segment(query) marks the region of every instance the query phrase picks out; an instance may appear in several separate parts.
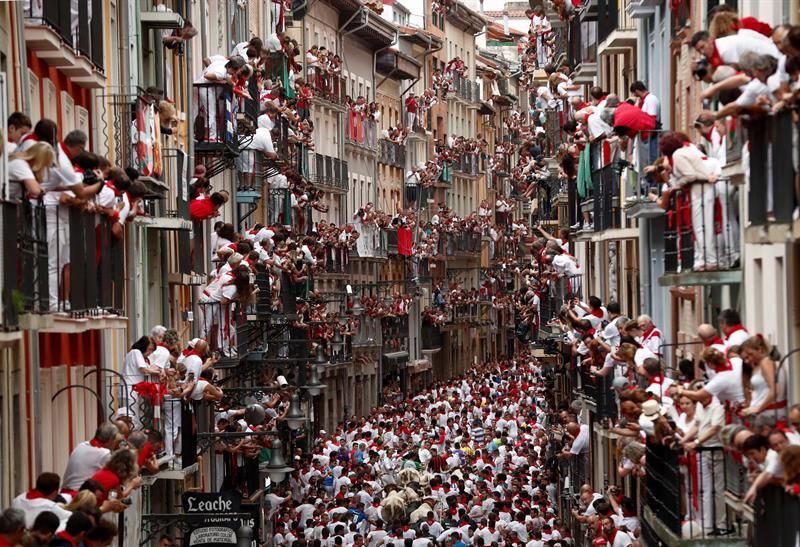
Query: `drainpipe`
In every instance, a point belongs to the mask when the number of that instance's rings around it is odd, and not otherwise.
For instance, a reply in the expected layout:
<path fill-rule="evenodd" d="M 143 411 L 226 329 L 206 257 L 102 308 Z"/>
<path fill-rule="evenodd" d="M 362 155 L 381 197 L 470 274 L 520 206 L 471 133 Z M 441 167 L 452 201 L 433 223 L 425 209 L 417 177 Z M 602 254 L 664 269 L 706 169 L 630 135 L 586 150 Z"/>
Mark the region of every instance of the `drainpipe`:
<path fill-rule="evenodd" d="M 188 185 L 188 172 L 193 172 L 195 159 L 194 154 L 194 129 L 193 124 L 195 116 L 192 111 L 193 101 L 190 99 L 186 101 L 187 109 L 187 113 L 186 164 L 184 168 L 184 172 L 180 174 L 182 184 Z M 185 48 L 186 70 L 187 74 L 185 86 L 190 97 L 193 97 L 193 87 L 194 75 L 193 66 L 194 62 L 193 55 L 193 47 L 190 45 Z M 200 294 L 200 287 L 196 285 L 192 285 L 190 293 L 190 301 L 183 304 L 188 305 L 188 310 L 192 311 L 195 318 L 198 317 L 197 301 Z M 183 12 L 186 16 L 191 14 L 191 5 L 192 0 L 185 0 L 183 4 L 184 8 Z M 199 321 L 193 321 L 191 325 L 193 336 L 199 336 Z M 201 31 L 205 25 L 200 25 Z"/>
<path fill-rule="evenodd" d="M 30 98 L 28 95 L 29 82 L 27 64 L 26 47 L 24 37 L 24 21 L 23 2 L 16 2 L 14 8 L 15 27 L 16 37 L 15 35 L 17 53 L 15 61 L 17 71 L 19 75 L 19 80 L 20 90 L 18 107 L 20 111 L 30 114 Z"/>
<path fill-rule="evenodd" d="M 649 221 L 639 220 L 639 258 L 640 280 L 640 305 L 641 313 L 651 314 L 651 303 L 652 299 L 651 290 L 651 263 L 649 239 Z"/>

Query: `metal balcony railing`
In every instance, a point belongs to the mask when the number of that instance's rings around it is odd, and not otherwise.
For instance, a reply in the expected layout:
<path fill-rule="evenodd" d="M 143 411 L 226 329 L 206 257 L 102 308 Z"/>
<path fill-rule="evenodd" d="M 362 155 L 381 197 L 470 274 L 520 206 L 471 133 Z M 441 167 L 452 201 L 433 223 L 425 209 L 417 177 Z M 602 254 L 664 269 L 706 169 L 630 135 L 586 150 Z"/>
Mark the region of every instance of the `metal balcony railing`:
<path fill-rule="evenodd" d="M 312 85 L 316 97 L 338 105 L 346 105 L 345 101 L 347 96 L 347 82 L 346 78 L 339 74 L 333 74 L 319 67 L 309 67 L 307 70 L 307 81 Z"/>
<path fill-rule="evenodd" d="M 77 208 L 37 203 L 26 200 L 19 203 L 4 203 L 4 237 L 3 296 L 3 319 L 13 323 L 18 315 L 25 312 L 69 312 L 73 314 L 98 314 L 102 312 L 121 313 L 123 305 L 124 253 L 122 240 L 112 235 L 112 222 L 100 215 L 84 213 Z"/>
<path fill-rule="evenodd" d="M 458 156 L 451 162 L 452 168 L 455 172 L 472 176 L 477 176 L 479 172 L 480 154 L 478 153 L 465 153 Z"/>
<path fill-rule="evenodd" d="M 727 479 L 729 475 L 730 459 L 722 447 L 702 447 L 691 453 L 649 440 L 646 446 L 646 472 L 647 494 L 645 504 L 662 525 L 679 537 L 698 539 L 716 537 L 721 531 L 728 539 L 740 538 L 743 532 L 726 508 L 726 497 L 731 495 Z M 781 500 L 762 493 L 757 503 L 780 503 Z M 763 522 L 775 517 L 756 514 L 756 522 Z M 798 523 L 794 522 L 795 535 Z M 647 533 L 654 533 L 655 527 Z"/>
<path fill-rule="evenodd" d="M 376 150 L 378 142 L 377 137 L 377 123 L 374 121 L 365 117 L 360 113 L 351 110 L 347 117 L 348 122 L 345 133 L 346 141 L 350 143 L 365 147 L 371 150 Z"/>
<path fill-rule="evenodd" d="M 318 153 L 308 152 L 307 164 L 309 169 L 308 180 L 316 185 L 335 188 L 343 191 L 347 191 L 349 187 L 349 175 L 348 162 Z"/>
<path fill-rule="evenodd" d="M 617 408 L 614 390 L 612 388 L 613 375 L 601 376 L 590 372 L 581 367 L 580 373 L 581 385 L 581 391 L 586 399 L 595 405 L 595 415 L 597 419 L 612 418 L 617 415 Z"/>
<path fill-rule="evenodd" d="M 213 83 L 195 83 L 194 88 L 194 103 L 197 109 L 194 121 L 194 135 L 197 145 L 230 145 L 237 146 L 237 137 L 236 102 L 233 98 L 233 91 L 230 85 Z"/>
<path fill-rule="evenodd" d="M 713 184 L 706 182 L 695 182 L 689 188 L 672 192 L 668 199 L 667 220 L 664 233 L 665 249 L 665 272 L 684 273 L 694 270 L 699 271 L 728 270 L 739 267 L 740 244 L 738 224 L 736 220 L 735 189 L 728 179 L 722 179 Z"/>
<path fill-rule="evenodd" d="M 27 0 L 26 17 L 33 22 L 45 25 L 53 29 L 70 46 L 79 54 L 90 60 L 98 69 L 102 70 L 104 65 L 104 46 L 103 41 L 105 17 L 103 11 L 104 2 L 100 0 L 85 0 L 74 3 L 65 1 L 41 0 Z M 77 7 L 77 18 L 73 18 L 72 5 Z"/>
<path fill-rule="evenodd" d="M 748 130 L 748 140 L 750 144 L 750 188 L 748 194 L 748 222 L 753 225 L 764 225 L 770 223 L 788 223 L 792 221 L 793 215 L 800 201 L 794 182 L 796 175 L 792 162 L 785 159 L 794 157 L 799 127 L 793 121 L 791 111 L 783 111 L 775 115 L 756 120 L 751 120 Z"/>
<path fill-rule="evenodd" d="M 395 167 L 404 168 L 405 166 L 406 147 L 402 144 L 393 142 L 387 139 L 380 139 L 379 144 L 378 161 L 387 165 L 390 165 Z"/>
<path fill-rule="evenodd" d="M 295 90 L 291 80 L 287 56 L 282 52 L 269 52 L 267 62 L 265 67 L 267 78 L 274 82 L 280 81 L 284 90 L 285 90 L 288 98 L 295 98 Z"/>

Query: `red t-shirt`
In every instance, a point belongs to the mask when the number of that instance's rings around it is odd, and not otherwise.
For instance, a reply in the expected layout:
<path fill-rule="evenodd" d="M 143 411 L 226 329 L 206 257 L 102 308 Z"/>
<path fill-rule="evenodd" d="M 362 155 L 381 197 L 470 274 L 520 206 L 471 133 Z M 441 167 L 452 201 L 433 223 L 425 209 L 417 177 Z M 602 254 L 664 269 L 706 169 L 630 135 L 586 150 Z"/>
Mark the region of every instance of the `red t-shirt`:
<path fill-rule="evenodd" d="M 121 482 L 118 476 L 110 470 L 106 468 L 102 468 L 95 473 L 90 479 L 97 481 L 103 488 L 105 490 L 97 495 L 97 501 L 99 507 L 108 497 L 109 492 L 121 486 Z"/>
<path fill-rule="evenodd" d="M 148 440 L 139 452 L 137 462 L 140 467 L 152 456 L 153 452 L 153 448 L 150 442 Z"/>
<path fill-rule="evenodd" d="M 398 228 L 398 254 L 402 256 L 411 256 L 412 252 L 412 232 L 409 228 L 405 227 Z"/>
<path fill-rule="evenodd" d="M 190 218 L 193 220 L 205 220 L 213 217 L 215 211 L 213 202 L 208 198 L 204 198 L 202 199 L 195 199 L 191 201 L 189 206 Z"/>

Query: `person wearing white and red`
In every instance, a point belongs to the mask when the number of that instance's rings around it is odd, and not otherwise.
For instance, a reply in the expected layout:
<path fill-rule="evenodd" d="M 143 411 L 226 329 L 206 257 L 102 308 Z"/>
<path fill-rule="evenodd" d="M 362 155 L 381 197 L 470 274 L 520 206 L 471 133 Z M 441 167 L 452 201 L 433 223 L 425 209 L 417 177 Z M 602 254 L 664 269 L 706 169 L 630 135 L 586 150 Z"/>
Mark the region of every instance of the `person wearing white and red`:
<path fill-rule="evenodd" d="M 660 102 L 657 97 L 650 92 L 642 81 L 636 81 L 631 84 L 630 89 L 631 93 L 638 99 L 636 105 L 640 109 L 647 114 L 655 119 L 656 123 L 656 129 L 660 129 Z M 658 156 L 658 133 L 644 132 L 639 133 L 641 141 L 646 145 L 649 156 L 648 158 L 648 164 L 652 164 Z"/>
<path fill-rule="evenodd" d="M 82 484 L 105 465 L 117 441 L 118 429 L 113 423 L 104 423 L 97 428 L 93 438 L 78 444 L 71 453 L 63 476 L 62 492 L 69 495 L 75 495 Z"/>
<path fill-rule="evenodd" d="M 405 100 L 405 106 L 407 115 L 406 120 L 406 127 L 413 128 L 415 123 L 416 116 L 418 109 L 418 103 L 414 92 L 412 90 L 409 95 Z"/>
<path fill-rule="evenodd" d="M 750 333 L 742 324 L 740 315 L 736 310 L 730 309 L 725 309 L 720 314 L 718 318 L 720 329 L 724 335 L 726 344 L 728 348 L 737 348 L 746 340 L 750 337 Z"/>
<path fill-rule="evenodd" d="M 611 516 L 605 516 L 601 518 L 602 530 L 602 534 L 607 542 L 608 547 L 628 547 L 633 545 L 633 540 L 627 533 L 620 530 L 616 527 L 614 520 Z"/>
<path fill-rule="evenodd" d="M 642 347 L 647 349 L 660 358 L 662 357 L 662 351 L 661 347 L 663 343 L 663 339 L 661 331 L 655 326 L 650 316 L 642 314 L 637 318 L 637 322 L 642 331 L 642 335 L 640 340 L 638 340 Z"/>
<path fill-rule="evenodd" d="M 20 495 L 12 501 L 12 507 L 22 510 L 25 514 L 26 527 L 31 528 L 37 516 L 44 511 L 49 511 L 55 513 L 61 521 L 60 529 L 64 528 L 72 512 L 66 510 L 55 501 L 59 494 L 60 479 L 58 475 L 54 473 L 43 473 L 37 477 L 35 488 Z"/>
<path fill-rule="evenodd" d="M 643 362 L 641 370 L 649 383 L 645 391 L 658 398 L 663 406 L 669 408 L 674 405 L 674 400 L 668 395 L 669 387 L 673 384 L 673 380 L 664 376 L 661 360 L 654 358 L 648 358 Z"/>
<path fill-rule="evenodd" d="M 697 334 L 704 346 L 704 348 L 714 348 L 724 354 L 727 354 L 728 347 L 724 340 L 719 336 L 715 328 L 709 324 L 702 324 L 698 326 Z M 714 369 L 710 367 L 706 367 L 705 372 L 705 376 L 710 380 L 715 374 Z"/>

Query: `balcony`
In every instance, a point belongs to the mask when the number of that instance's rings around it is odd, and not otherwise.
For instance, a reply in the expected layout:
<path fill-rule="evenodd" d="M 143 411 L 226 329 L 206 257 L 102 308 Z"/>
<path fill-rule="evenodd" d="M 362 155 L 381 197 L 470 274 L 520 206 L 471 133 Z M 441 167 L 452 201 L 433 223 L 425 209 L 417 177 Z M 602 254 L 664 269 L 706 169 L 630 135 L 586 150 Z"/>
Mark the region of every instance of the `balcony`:
<path fill-rule="evenodd" d="M 571 65 L 575 66 L 575 70 L 572 76 L 574 83 L 592 85 L 597 74 L 597 39 L 598 25 L 597 21 L 584 21 L 576 19 L 570 23 L 569 58 Z"/>
<path fill-rule="evenodd" d="M 453 75 L 453 91 L 448 96 L 448 98 L 454 98 L 462 100 L 469 103 L 480 101 L 480 91 L 477 83 L 472 81 L 468 78 L 461 77 L 459 74 L 454 72 Z"/>
<path fill-rule="evenodd" d="M 404 169 L 406 162 L 406 150 L 405 145 L 399 144 L 386 139 L 379 140 L 378 162 L 387 165 Z"/>
<path fill-rule="evenodd" d="M 437 326 L 424 321 L 421 329 L 422 347 L 423 352 L 427 350 L 432 351 L 440 349 L 443 347 L 442 336 L 441 329 Z"/>
<path fill-rule="evenodd" d="M 716 183 L 693 183 L 691 191 L 678 190 L 671 193 L 668 198 L 664 239 L 665 275 L 658 280 L 662 286 L 683 285 L 727 284 L 741 282 L 739 229 L 736 219 L 735 188 L 728 179 L 722 179 Z M 753 199 L 753 190 L 749 197 Z"/>
<path fill-rule="evenodd" d="M 748 130 L 748 139 L 750 143 L 750 186 L 747 196 L 748 202 L 747 219 L 750 226 L 765 228 L 774 224 L 790 224 L 800 201 L 800 197 L 795 190 L 795 174 L 792 163 L 782 159 L 794 157 L 793 147 L 799 128 L 792 120 L 792 112 L 784 111 L 776 115 L 758 120 L 751 120 Z"/>
<path fill-rule="evenodd" d="M 462 258 L 479 259 L 482 248 L 482 242 L 480 233 L 452 234 L 445 233 L 440 235 L 438 242 L 438 247 L 437 258 Z"/>
<path fill-rule="evenodd" d="M 199 153 L 208 152 L 213 154 L 221 153 L 233 156 L 238 155 L 239 145 L 237 131 L 237 120 L 232 88 L 228 84 L 206 83 L 194 83 L 194 103 L 197 109 L 194 125 L 195 148 Z"/>
<path fill-rule="evenodd" d="M 377 151 L 378 142 L 377 137 L 377 124 L 372 120 L 367 119 L 357 112 L 351 110 L 347 116 L 347 126 L 345 130 L 345 143 L 373 153 Z"/>
<path fill-rule="evenodd" d="M 583 22 L 597 21 L 599 16 L 599 8 L 598 3 L 603 0 L 586 0 L 583 4 L 579 16 L 580 20 Z"/>
<path fill-rule="evenodd" d="M 421 63 L 412 57 L 394 49 L 387 49 L 380 52 L 376 58 L 376 71 L 383 76 L 397 80 L 414 80 L 420 78 Z"/>
<path fill-rule="evenodd" d="M 637 19 L 643 19 L 654 15 L 656 11 L 656 7 L 660 6 L 660 0 L 627 0 L 625 8 L 626 13 L 632 18 Z"/>
<path fill-rule="evenodd" d="M 617 409 L 615 393 L 612 387 L 613 375 L 605 376 L 600 376 L 582 368 L 579 374 L 581 382 L 581 386 L 580 390 L 584 400 L 588 403 L 590 409 L 594 412 L 596 420 L 608 418 L 615 418 L 617 415 Z"/>
<path fill-rule="evenodd" d="M 346 108 L 347 86 L 347 82 L 345 77 L 338 74 L 331 74 L 319 67 L 309 67 L 306 72 L 307 82 L 311 84 L 314 90 L 314 100 L 318 102 L 322 101 L 327 105 L 339 110 L 343 110 Z"/>
<path fill-rule="evenodd" d="M 3 202 L 4 239 L 3 244 L 3 323 L 6 327 L 19 325 L 19 315 L 26 313 L 62 312 L 76 318 L 122 315 L 124 277 L 124 246 L 122 240 L 112 234 L 112 224 L 104 216 L 84 213 L 78 209 L 54 205 L 45 205 L 25 200 L 21 202 Z"/>
<path fill-rule="evenodd" d="M 630 0 L 598 0 L 598 7 L 599 14 L 598 21 L 598 39 L 599 43 L 598 54 L 614 54 L 623 53 L 636 48 L 637 33 L 635 21 L 624 8 L 625 3 Z"/>
<path fill-rule="evenodd" d="M 350 254 L 351 258 L 374 259 L 383 259 L 387 258 L 387 243 L 386 232 L 373 223 L 367 223 L 357 222 L 353 224 L 355 229 L 359 234 L 355 247 Z"/>
<path fill-rule="evenodd" d="M 90 0 L 78 3 L 78 26 L 73 28 L 70 2 L 56 1 L 40 2 L 36 0 L 28 0 L 26 8 L 25 36 L 26 46 L 48 65 L 55 68 L 80 87 L 91 88 L 103 88 L 105 79 L 102 73 L 104 64 L 103 54 L 104 46 L 102 38 L 104 21 L 102 0 Z"/>
<path fill-rule="evenodd" d="M 342 194 L 347 192 L 349 188 L 349 176 L 348 163 L 339 159 L 317 153 L 308 152 L 308 163 L 309 169 L 308 180 L 319 188 L 333 193 Z"/>
<path fill-rule="evenodd" d="M 747 469 L 728 452 L 721 447 L 703 447 L 691 455 L 648 440 L 646 447 L 646 492 L 642 523 L 642 539 L 648 546 L 658 544 L 697 546 L 715 544 L 736 546 L 777 544 L 792 545 L 800 528 L 796 516 L 798 509 L 797 497 L 786 493 L 782 486 L 770 485 L 761 489 L 752 508 L 742 504 L 741 499 L 749 486 L 746 481 Z M 687 465 L 701 471 L 697 473 L 687 473 Z M 721 537 L 714 530 L 723 531 Z M 746 539 L 751 533 L 750 542 Z"/>
<path fill-rule="evenodd" d="M 480 153 L 465 153 L 452 160 L 451 164 L 453 172 L 457 174 L 476 177 L 479 173 Z"/>
<path fill-rule="evenodd" d="M 374 51 L 391 46 L 394 42 L 397 35 L 397 28 L 393 24 L 371 10 L 360 5 L 356 6 L 357 12 L 354 16 L 347 13 L 349 6 L 340 11 L 340 17 L 345 18 L 348 22 L 348 26 L 342 29 L 345 35 L 351 35 L 363 41 Z M 337 4 L 350 4 L 349 0 L 338 0 Z"/>
<path fill-rule="evenodd" d="M 288 98 L 295 98 L 295 90 L 290 79 L 290 72 L 288 66 L 288 60 L 285 54 L 281 52 L 269 52 L 265 68 L 267 78 L 274 82 L 279 81 L 282 83 L 282 87 L 286 92 Z"/>
<path fill-rule="evenodd" d="M 408 315 L 404 315 L 393 317 L 381 317 L 382 339 L 383 343 L 382 352 L 384 358 L 397 361 L 408 357 L 408 351 L 409 347 L 408 343 L 409 329 Z"/>

